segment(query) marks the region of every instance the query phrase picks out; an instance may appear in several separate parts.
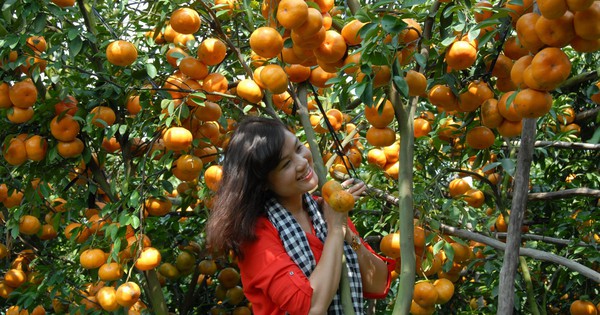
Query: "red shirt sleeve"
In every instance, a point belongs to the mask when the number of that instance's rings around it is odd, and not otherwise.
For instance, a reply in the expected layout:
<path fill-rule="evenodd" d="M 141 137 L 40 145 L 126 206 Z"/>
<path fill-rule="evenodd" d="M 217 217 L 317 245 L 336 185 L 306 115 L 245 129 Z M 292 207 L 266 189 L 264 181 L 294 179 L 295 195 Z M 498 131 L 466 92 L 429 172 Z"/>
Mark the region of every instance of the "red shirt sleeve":
<path fill-rule="evenodd" d="M 367 292 L 363 292 L 363 296 L 368 299 L 382 299 L 386 297 L 389 292 L 391 284 L 391 272 L 395 269 L 396 265 L 396 261 L 393 259 L 379 255 L 370 247 L 370 245 L 361 238 L 361 241 L 366 248 L 374 255 L 385 262 L 386 262 L 387 266 L 387 272 L 388 272 L 386 288 L 384 292 L 380 294 L 373 293 Z M 360 237 L 360 235 L 352 221 L 348 218 L 348 226 L 354 233 Z"/>
<path fill-rule="evenodd" d="M 313 290 L 308 279 L 288 255 L 283 246 L 276 229 L 266 218 L 258 218 L 256 232 L 256 241 L 243 245 L 243 259 L 239 260 L 238 265 L 240 269 L 244 291 L 245 295 L 252 304 L 256 314 L 282 314 L 286 312 L 290 314 L 305 314 L 309 312 Z"/>

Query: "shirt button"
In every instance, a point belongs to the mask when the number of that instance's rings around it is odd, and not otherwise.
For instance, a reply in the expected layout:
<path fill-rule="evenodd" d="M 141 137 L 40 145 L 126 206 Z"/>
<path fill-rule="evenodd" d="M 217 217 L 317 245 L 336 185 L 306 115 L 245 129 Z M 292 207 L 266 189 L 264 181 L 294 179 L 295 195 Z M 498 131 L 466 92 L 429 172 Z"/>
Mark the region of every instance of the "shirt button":
<path fill-rule="evenodd" d="M 294 274 L 293 270 L 292 272 L 291 270 L 289 273 L 290 276 L 293 276 Z"/>

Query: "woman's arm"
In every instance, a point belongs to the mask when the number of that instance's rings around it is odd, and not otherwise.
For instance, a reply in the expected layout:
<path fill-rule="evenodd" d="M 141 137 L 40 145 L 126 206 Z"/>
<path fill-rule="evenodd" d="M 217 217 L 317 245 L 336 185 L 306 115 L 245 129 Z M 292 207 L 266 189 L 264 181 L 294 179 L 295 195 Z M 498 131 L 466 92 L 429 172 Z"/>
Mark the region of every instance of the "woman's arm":
<path fill-rule="evenodd" d="M 388 282 L 389 272 L 387 263 L 379 257 L 366 248 L 359 236 L 354 233 L 351 229 L 348 229 L 345 240 L 348 244 L 359 243 L 358 249 L 356 250 L 363 287 L 363 291 L 369 293 L 376 295 L 381 295 L 387 290 L 389 281 Z"/>
<path fill-rule="evenodd" d="M 311 274 L 309 279 L 313 292 L 309 314 L 325 314 L 332 300 L 338 289 L 340 281 L 342 266 L 342 259 L 347 220 L 347 214 L 336 212 L 325 202 L 322 203 L 322 208 L 325 219 L 327 223 L 328 233 L 324 243 L 323 251 L 319 262 Z"/>
<path fill-rule="evenodd" d="M 359 247 L 355 250 L 357 254 L 363 287 L 363 291 L 366 292 L 377 295 L 383 294 L 387 290 L 388 284 L 389 271 L 387 263 L 368 249 L 366 248 L 358 235 L 353 230 L 349 228 L 346 233 L 345 238 L 346 243 L 351 244 L 357 244 Z M 348 187 L 346 190 L 354 196 L 356 201 L 366 190 L 365 184 L 361 181 L 357 181 L 350 179 L 342 183 L 342 187 Z"/>

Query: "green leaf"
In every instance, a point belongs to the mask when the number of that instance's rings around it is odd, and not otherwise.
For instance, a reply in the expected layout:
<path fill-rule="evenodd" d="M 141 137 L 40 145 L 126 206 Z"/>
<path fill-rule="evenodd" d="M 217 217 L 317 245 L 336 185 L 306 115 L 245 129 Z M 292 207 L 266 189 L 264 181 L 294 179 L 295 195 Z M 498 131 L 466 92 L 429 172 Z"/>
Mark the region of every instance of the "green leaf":
<path fill-rule="evenodd" d="M 173 189 L 173 184 L 167 180 L 163 180 L 162 182 L 161 180 L 161 184 L 163 188 L 164 189 L 168 192 L 172 192 L 174 188 Z"/>
<path fill-rule="evenodd" d="M 408 97 L 409 95 L 409 88 L 407 83 L 403 76 L 395 76 L 394 75 L 393 80 L 398 90 L 404 97 Z"/>
<path fill-rule="evenodd" d="M 394 16 L 390 15 L 384 15 L 382 19 L 381 20 L 381 26 L 384 31 L 385 32 L 391 34 L 397 34 L 399 33 L 409 25 L 406 23 L 399 17 Z"/>
<path fill-rule="evenodd" d="M 153 79 L 157 76 L 157 68 L 151 63 L 147 63 L 146 66 L 146 72 L 149 77 Z"/>
<path fill-rule="evenodd" d="M 5 0 L 2 6 L 2 11 L 5 11 L 9 9 L 12 5 L 16 3 L 17 0 Z"/>
<path fill-rule="evenodd" d="M 425 56 L 419 53 L 414 53 L 413 56 L 417 63 L 421 68 L 426 68 L 426 63 L 427 61 Z"/>
<path fill-rule="evenodd" d="M 80 37 L 75 37 L 71 42 L 69 46 L 69 55 L 72 61 L 73 59 L 74 61 L 75 56 L 77 56 L 81 50 L 83 45 L 83 43 Z"/>

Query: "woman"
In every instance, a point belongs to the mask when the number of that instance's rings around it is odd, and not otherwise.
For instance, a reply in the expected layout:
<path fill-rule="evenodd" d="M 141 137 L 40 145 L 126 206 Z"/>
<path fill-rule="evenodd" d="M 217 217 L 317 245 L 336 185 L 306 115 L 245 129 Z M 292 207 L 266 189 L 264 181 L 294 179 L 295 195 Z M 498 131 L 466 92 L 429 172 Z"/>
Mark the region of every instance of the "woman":
<path fill-rule="evenodd" d="M 255 314 L 343 314 L 339 287 L 344 256 L 346 261 L 349 286 L 355 313 L 362 314 L 362 297 L 381 298 L 387 294 L 393 262 L 387 261 L 375 254 L 370 247 L 361 241 L 346 214 L 336 212 L 325 202 L 312 197 L 309 193 L 317 187 L 318 179 L 313 168 L 313 160 L 309 150 L 280 121 L 252 116 L 242 121 L 233 134 L 225 152 L 222 181 L 207 226 L 207 241 L 216 251 L 231 250 L 237 255 L 245 295 L 251 303 Z M 354 185 L 351 180 L 342 183 L 357 199 L 367 188 L 360 182 Z"/>

